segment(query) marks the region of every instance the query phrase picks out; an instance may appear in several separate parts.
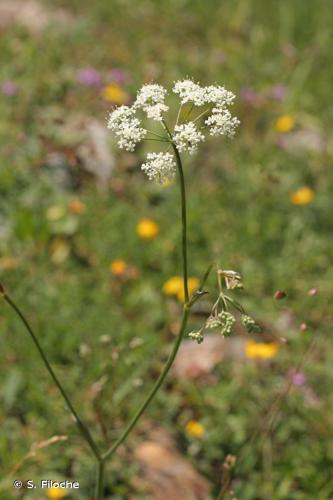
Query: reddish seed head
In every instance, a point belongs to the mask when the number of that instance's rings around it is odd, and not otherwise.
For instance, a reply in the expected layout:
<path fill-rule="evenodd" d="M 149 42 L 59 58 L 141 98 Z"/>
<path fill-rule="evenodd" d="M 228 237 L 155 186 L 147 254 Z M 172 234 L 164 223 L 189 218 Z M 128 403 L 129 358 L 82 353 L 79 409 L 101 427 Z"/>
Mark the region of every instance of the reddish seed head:
<path fill-rule="evenodd" d="M 306 323 L 302 323 L 299 328 L 301 332 L 303 332 L 307 331 L 308 327 Z"/>
<path fill-rule="evenodd" d="M 279 290 L 277 290 L 274 295 L 274 299 L 276 300 L 280 300 L 284 299 L 287 295 L 286 292 Z"/>

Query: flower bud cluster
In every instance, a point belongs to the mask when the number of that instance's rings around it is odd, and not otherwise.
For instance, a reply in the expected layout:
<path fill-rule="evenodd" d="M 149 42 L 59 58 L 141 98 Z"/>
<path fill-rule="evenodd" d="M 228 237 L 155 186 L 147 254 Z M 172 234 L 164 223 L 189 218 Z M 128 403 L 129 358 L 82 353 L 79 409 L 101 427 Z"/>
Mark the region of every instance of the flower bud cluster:
<path fill-rule="evenodd" d="M 231 270 L 227 270 L 217 269 L 218 284 L 220 292 L 216 301 L 212 307 L 210 314 L 206 321 L 204 326 L 197 332 L 192 332 L 189 334 L 190 338 L 198 341 L 200 337 L 200 344 L 203 340 L 203 334 L 205 329 L 219 329 L 222 336 L 226 337 L 230 335 L 236 322 L 236 317 L 228 310 L 232 308 L 240 314 L 240 320 L 242 324 L 246 329 L 248 333 L 261 333 L 261 328 L 251 316 L 247 315 L 242 305 L 232 297 L 224 293 L 224 287 L 228 290 L 236 290 L 244 287 L 243 286 L 241 276 L 238 272 Z"/>
<path fill-rule="evenodd" d="M 203 328 L 201 328 L 201 329 L 197 331 L 193 331 L 188 334 L 189 338 L 190 338 L 195 341 L 199 344 L 201 344 L 202 343 L 204 339 L 203 334 Z"/>
<path fill-rule="evenodd" d="M 223 311 L 223 312 L 219 314 L 222 326 L 221 333 L 222 336 L 228 336 L 231 334 L 233 326 L 236 321 L 235 317 L 230 313 L 226 311 Z"/>
<path fill-rule="evenodd" d="M 260 327 L 253 318 L 248 315 L 244 314 L 242 314 L 241 319 L 242 324 L 243 324 L 248 332 L 249 333 L 260 332 L 261 328 Z"/>
<path fill-rule="evenodd" d="M 236 320 L 234 316 L 230 313 L 226 311 L 223 311 L 216 315 L 212 315 L 208 318 L 206 322 L 205 327 L 209 329 L 220 328 L 220 332 L 222 336 L 227 336 L 231 334 L 232 328 Z"/>

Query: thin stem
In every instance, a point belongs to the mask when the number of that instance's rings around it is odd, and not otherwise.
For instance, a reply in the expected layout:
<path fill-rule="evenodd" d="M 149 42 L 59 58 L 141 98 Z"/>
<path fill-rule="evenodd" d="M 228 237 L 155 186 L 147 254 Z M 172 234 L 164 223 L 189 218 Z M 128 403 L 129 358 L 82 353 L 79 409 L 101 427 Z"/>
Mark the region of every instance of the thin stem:
<path fill-rule="evenodd" d="M 104 478 L 105 466 L 105 462 L 103 459 L 98 462 L 97 469 L 97 476 L 96 491 L 95 500 L 101 500 L 103 499 L 104 485 Z"/>
<path fill-rule="evenodd" d="M 44 364 L 53 381 L 57 387 L 66 403 L 66 404 L 76 423 L 81 434 L 91 449 L 97 460 L 101 461 L 101 455 L 96 443 L 91 435 L 89 430 L 83 422 L 82 422 L 69 398 L 51 366 L 38 340 L 26 318 L 19 308 L 7 294 L 3 289 L 2 294 L 4 299 L 21 319 L 35 345 Z"/>
<path fill-rule="evenodd" d="M 148 395 L 118 439 L 102 456 L 103 460 L 108 459 L 118 448 L 125 440 L 157 393 L 169 372 L 177 354 L 183 338 L 187 324 L 190 311 L 191 304 L 189 304 L 188 281 L 187 243 L 186 208 L 186 200 L 185 183 L 181 160 L 179 153 L 172 141 L 172 137 L 167 125 L 163 120 L 163 124 L 170 138 L 171 144 L 174 150 L 177 162 L 180 177 L 181 195 L 182 239 L 183 267 L 185 305 L 184 306 L 182 320 L 179 332 L 171 352 L 163 369 Z"/>
<path fill-rule="evenodd" d="M 203 116 L 207 113 L 208 113 L 210 109 L 208 108 L 200 114 L 193 120 L 192 119 L 193 123 L 194 123 Z"/>
<path fill-rule="evenodd" d="M 190 115 L 194 107 L 194 103 L 191 103 L 191 105 L 187 113 L 184 118 L 185 121 Z"/>
<path fill-rule="evenodd" d="M 157 137 L 161 138 L 161 139 L 165 140 L 167 139 L 166 137 L 156 133 L 152 131 L 147 129 L 147 132 L 152 134 L 156 136 Z"/>
<path fill-rule="evenodd" d="M 164 142 L 169 143 L 170 141 L 166 139 L 162 139 L 152 138 L 148 137 L 150 138 L 145 138 L 142 140 L 149 141 L 153 141 Z"/>
<path fill-rule="evenodd" d="M 141 405 L 121 435 L 115 443 L 107 451 L 103 456 L 103 461 L 109 458 L 125 440 L 129 434 L 136 424 L 139 419 L 158 391 L 165 379 L 173 363 L 178 351 L 185 332 L 186 327 L 190 310 L 185 303 L 183 314 L 180 330 L 173 348 L 163 369 L 157 380 L 143 403 Z"/>
<path fill-rule="evenodd" d="M 184 294 L 185 298 L 185 303 L 189 302 L 188 279 L 188 272 L 187 249 L 187 225 L 186 202 L 185 179 L 180 156 L 178 151 L 174 143 L 171 143 L 175 154 L 179 175 L 180 180 L 181 198 L 182 225 L 182 244 L 183 266 Z"/>
<path fill-rule="evenodd" d="M 185 303 L 188 303 L 189 299 L 188 282 L 188 273 L 187 250 L 187 225 L 186 202 L 186 198 L 185 181 L 181 158 L 178 150 L 176 146 L 172 141 L 172 135 L 165 121 L 163 119 L 163 124 L 170 138 L 172 147 L 174 151 L 180 180 L 181 200 L 181 206 L 182 228 L 182 245 L 183 265 L 183 269 L 184 291 Z"/>
<path fill-rule="evenodd" d="M 222 273 L 222 271 L 218 269 L 217 271 L 217 275 L 218 285 L 220 293 L 223 293 L 222 278 L 221 279 Z"/>
<path fill-rule="evenodd" d="M 176 127 L 178 124 L 178 123 L 180 116 L 182 108 L 182 104 L 181 104 L 178 111 L 175 125 Z"/>
<path fill-rule="evenodd" d="M 183 266 L 184 294 L 185 298 L 185 303 L 187 303 L 189 299 L 188 282 L 188 273 L 187 250 L 187 223 L 186 204 L 186 200 L 185 181 L 184 176 L 181 159 L 178 151 L 175 145 L 172 144 L 176 158 L 179 174 L 180 179 L 181 199 L 182 221 L 182 244 Z"/>

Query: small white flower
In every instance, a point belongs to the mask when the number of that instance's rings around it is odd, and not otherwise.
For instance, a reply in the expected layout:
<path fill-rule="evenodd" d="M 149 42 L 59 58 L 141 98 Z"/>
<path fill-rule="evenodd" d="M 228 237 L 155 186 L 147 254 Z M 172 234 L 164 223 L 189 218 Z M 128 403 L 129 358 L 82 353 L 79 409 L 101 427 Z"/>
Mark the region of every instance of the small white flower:
<path fill-rule="evenodd" d="M 114 131 L 115 130 L 125 122 L 127 122 L 133 118 L 135 111 L 131 108 L 127 106 L 120 106 L 112 111 L 109 116 L 108 124 L 107 125 L 108 128 Z"/>
<path fill-rule="evenodd" d="M 206 86 L 205 89 L 205 96 L 207 104 L 214 104 L 216 108 L 221 109 L 227 106 L 232 105 L 235 98 L 235 96 L 232 92 L 228 91 L 222 86 Z"/>
<path fill-rule="evenodd" d="M 158 121 L 162 121 L 163 118 L 162 113 L 168 111 L 169 107 L 166 105 L 162 103 L 157 103 L 157 104 L 150 106 L 146 106 L 145 110 L 148 118 Z"/>
<path fill-rule="evenodd" d="M 139 127 L 140 123 L 139 119 L 134 119 L 129 122 L 124 124 L 121 128 L 114 133 L 118 138 L 118 144 L 120 148 L 129 151 L 134 151 L 136 144 L 140 142 L 145 136 L 147 132 L 144 128 Z"/>
<path fill-rule="evenodd" d="M 201 106 L 206 103 L 205 96 L 205 89 L 191 80 L 187 79 L 186 80 L 182 80 L 175 82 L 173 89 L 174 94 L 178 94 L 181 100 L 181 104 L 185 104 L 189 102 L 193 102 L 197 106 Z"/>
<path fill-rule="evenodd" d="M 174 131 L 173 140 L 179 152 L 187 151 L 191 154 L 196 153 L 199 143 L 204 140 L 204 136 L 197 128 L 193 122 L 187 122 L 187 123 L 175 126 Z"/>
<path fill-rule="evenodd" d="M 233 137 L 236 129 L 240 122 L 236 117 L 233 117 L 229 111 L 225 109 L 223 111 L 218 108 L 213 108 L 212 115 L 205 120 L 205 124 L 209 127 L 210 135 L 214 136 L 221 135 L 225 135 L 229 137 Z"/>
<path fill-rule="evenodd" d="M 162 113 L 168 111 L 169 107 L 164 103 L 167 91 L 163 86 L 156 84 L 146 84 L 138 91 L 136 99 L 133 105 L 134 109 L 141 109 L 146 112 L 148 117 L 155 120 L 160 121 L 162 120 Z"/>
<path fill-rule="evenodd" d="M 161 183 L 163 183 L 168 180 L 172 180 L 174 178 L 176 171 L 176 166 L 173 155 L 169 153 L 159 152 L 161 153 L 148 153 L 147 158 L 147 163 L 142 164 L 141 168 L 147 175 L 149 179 Z"/>
<path fill-rule="evenodd" d="M 111 113 L 109 117 L 108 126 L 114 133 L 117 138 L 119 147 L 128 151 L 133 151 L 137 143 L 143 139 L 147 132 L 146 130 L 140 127 L 140 121 L 136 118 L 134 118 L 134 110 L 126 106 L 120 106 Z"/>

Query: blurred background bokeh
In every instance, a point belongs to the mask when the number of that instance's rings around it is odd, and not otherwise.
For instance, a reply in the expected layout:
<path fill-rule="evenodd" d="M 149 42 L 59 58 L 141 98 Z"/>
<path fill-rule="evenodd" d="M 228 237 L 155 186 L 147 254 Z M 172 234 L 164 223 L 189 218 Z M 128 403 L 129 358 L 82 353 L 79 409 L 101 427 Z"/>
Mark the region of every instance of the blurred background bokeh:
<path fill-rule="evenodd" d="M 114 105 L 130 103 L 143 82 L 156 81 L 170 88 L 174 80 L 188 76 L 205 84 L 220 83 L 237 94 L 234 112 L 242 122 L 234 140 L 209 140 L 195 157 L 185 160 L 188 188 L 191 278 L 200 278 L 211 260 L 243 274 L 245 289 L 237 296 L 263 326 L 263 334 L 251 338 L 241 330 L 225 341 L 217 334 L 208 334 L 202 346 L 186 341 L 172 375 L 128 441 L 108 467 L 106 497 L 114 499 L 195 499 L 218 498 L 225 456 L 234 455 L 238 462 L 227 498 L 252 499 L 333 499 L 332 248 L 332 116 L 332 1 L 166 0 L 0 0 L 0 264 L 1 280 L 29 317 L 57 372 L 100 444 L 114 441 L 157 376 L 177 330 L 181 306 L 178 295 L 169 294 L 168 280 L 180 274 L 178 185 L 163 187 L 150 184 L 140 170 L 146 146 L 133 153 L 119 152 L 106 126 L 107 113 Z M 67 498 L 88 499 L 95 479 L 92 459 L 22 326 L 3 303 L 0 310 L 0 404 L 0 499 L 61 498 L 51 491 L 12 490 L 12 479 L 79 479 L 81 488 Z M 209 295 L 191 317 L 190 329 L 200 326 L 212 300 Z M 35 445 L 62 434 L 66 438 L 29 454 Z M 282 301 L 273 297 L 278 289 L 288 294 Z M 212 277 L 209 286 L 213 297 L 216 284 Z"/>

